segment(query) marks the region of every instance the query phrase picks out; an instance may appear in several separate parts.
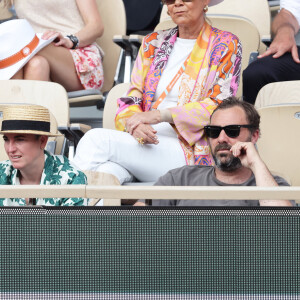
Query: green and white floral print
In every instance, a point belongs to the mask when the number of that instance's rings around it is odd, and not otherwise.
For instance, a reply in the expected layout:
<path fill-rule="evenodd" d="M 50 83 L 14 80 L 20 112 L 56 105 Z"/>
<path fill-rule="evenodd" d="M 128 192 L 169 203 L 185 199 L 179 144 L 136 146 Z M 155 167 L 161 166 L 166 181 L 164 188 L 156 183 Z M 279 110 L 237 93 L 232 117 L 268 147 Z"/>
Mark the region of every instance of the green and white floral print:
<path fill-rule="evenodd" d="M 45 152 L 45 164 L 40 184 L 43 185 L 56 185 L 87 184 L 87 180 L 85 174 L 72 165 L 68 159 L 61 155 L 53 155 L 46 151 Z M 87 205 L 87 199 L 81 198 L 38 198 L 36 201 L 36 205 L 59 206 L 80 206 Z M 8 160 L 0 163 L 0 185 L 16 185 L 18 181 L 19 171 L 12 166 L 11 162 Z M 25 199 L 19 198 L 0 198 L 0 206 L 11 206 L 26 205 Z"/>

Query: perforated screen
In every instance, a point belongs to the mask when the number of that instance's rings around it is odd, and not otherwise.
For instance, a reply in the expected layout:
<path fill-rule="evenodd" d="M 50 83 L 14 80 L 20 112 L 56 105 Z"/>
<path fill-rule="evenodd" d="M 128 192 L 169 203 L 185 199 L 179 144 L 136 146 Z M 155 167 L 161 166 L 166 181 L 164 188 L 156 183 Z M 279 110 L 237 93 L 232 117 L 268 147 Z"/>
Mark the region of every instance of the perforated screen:
<path fill-rule="evenodd" d="M 300 299 L 299 279 L 300 237 L 299 208 L 198 208 L 119 208 L 0 208 L 0 299 L 7 299 L 250 299 Z"/>

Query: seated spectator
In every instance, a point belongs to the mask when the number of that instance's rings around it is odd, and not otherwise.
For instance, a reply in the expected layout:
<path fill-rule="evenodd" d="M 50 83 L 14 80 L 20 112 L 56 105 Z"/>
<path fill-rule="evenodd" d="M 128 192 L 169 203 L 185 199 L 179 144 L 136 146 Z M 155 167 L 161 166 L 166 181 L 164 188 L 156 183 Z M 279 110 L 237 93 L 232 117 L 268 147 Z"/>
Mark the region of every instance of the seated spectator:
<path fill-rule="evenodd" d="M 8 5 L 13 4 L 18 18 L 27 20 L 31 25 L 36 33 L 43 33 L 42 38 L 48 40 L 55 41 L 42 49 L 35 55 L 17 72 L 12 77 L 2 78 L 0 79 L 25 79 L 49 81 L 54 81 L 64 86 L 67 91 L 72 91 L 86 89 L 100 89 L 103 83 L 102 51 L 95 42 L 97 38 L 101 36 L 104 30 L 102 22 L 97 6 L 96 0 L 45 0 L 41 1 L 31 0 L 3 0 Z M 0 43 L 3 45 L 6 41 L 0 38 Z M 18 39 L 17 35 L 14 39 Z"/>
<path fill-rule="evenodd" d="M 295 36 L 298 32 L 300 28 L 300 0 L 280 0 L 281 10 L 275 18 L 272 24 L 272 30 L 274 37 L 272 42 L 267 51 L 258 57 L 259 59 L 250 64 L 243 72 L 243 92 L 244 100 L 250 103 L 254 104 L 259 90 L 265 85 L 269 83 L 283 81 L 300 80 L 300 62 L 299 58 L 300 50 L 300 45 L 297 46 Z"/>
<path fill-rule="evenodd" d="M 3 136 L 5 150 L 8 156 L 9 160 L 0 163 L 0 185 L 60 185 L 85 184 L 87 183 L 85 175 L 71 164 L 67 158 L 60 155 L 53 155 L 44 150 L 48 141 L 48 137 L 58 135 L 50 133 L 50 118 L 49 111 L 44 107 L 37 105 L 9 105 L 3 111 L 3 116 L 2 127 L 0 132 Z M 0 206 L 6 206 L 29 205 L 69 206 L 76 205 L 87 205 L 87 200 L 82 198 L 48 198 L 44 199 L 20 198 L 9 199 L 0 198 Z"/>
<path fill-rule="evenodd" d="M 82 170 L 90 170 L 114 175 L 120 183 L 132 181 L 136 178 L 139 181 L 155 181 L 168 170 L 188 164 L 211 165 L 211 156 L 203 128 L 209 122 L 209 118 L 212 112 L 223 100 L 236 93 L 239 81 L 241 62 L 241 45 L 237 37 L 230 33 L 212 27 L 206 22 L 205 17 L 209 5 L 215 5 L 223 0 L 203 0 L 183 1 L 165 0 L 169 14 L 178 27 L 149 34 L 144 39 L 134 66 L 131 79 L 131 86 L 126 96 L 118 99 L 118 109 L 115 120 L 118 131 L 105 129 L 94 129 L 87 132 L 78 145 L 74 161 Z"/>
<path fill-rule="evenodd" d="M 186 166 L 172 170 L 160 178 L 155 184 L 159 186 L 265 186 L 288 186 L 288 184 L 283 178 L 272 175 L 256 150 L 255 145 L 259 137 L 260 132 L 259 128 L 260 118 L 259 114 L 251 104 L 239 100 L 235 98 L 232 98 L 222 102 L 214 112 L 211 117 L 210 125 L 205 127 L 205 132 L 208 137 L 215 164 L 215 166 Z M 293 204 L 289 201 L 267 200 L 254 201 L 248 200 L 218 200 L 214 201 L 208 200 L 153 200 L 151 205 L 158 206 L 259 206 L 289 206 Z M 143 201 L 139 201 L 136 205 L 143 205 Z"/>

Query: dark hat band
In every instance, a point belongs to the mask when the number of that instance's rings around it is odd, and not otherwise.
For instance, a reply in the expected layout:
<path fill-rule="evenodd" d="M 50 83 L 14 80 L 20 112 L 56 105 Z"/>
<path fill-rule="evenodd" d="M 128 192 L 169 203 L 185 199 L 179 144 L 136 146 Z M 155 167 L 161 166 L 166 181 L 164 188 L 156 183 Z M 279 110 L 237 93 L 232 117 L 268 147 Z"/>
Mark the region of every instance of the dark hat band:
<path fill-rule="evenodd" d="M 50 122 L 40 121 L 20 120 L 3 120 L 2 123 L 2 130 L 0 131 L 22 130 L 30 130 L 48 132 L 50 133 Z"/>

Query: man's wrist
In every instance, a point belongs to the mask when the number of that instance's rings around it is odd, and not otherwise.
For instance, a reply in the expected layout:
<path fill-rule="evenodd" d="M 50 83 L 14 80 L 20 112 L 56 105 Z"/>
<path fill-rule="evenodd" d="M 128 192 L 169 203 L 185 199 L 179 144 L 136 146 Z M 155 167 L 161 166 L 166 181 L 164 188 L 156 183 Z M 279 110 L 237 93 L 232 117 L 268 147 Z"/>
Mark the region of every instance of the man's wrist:
<path fill-rule="evenodd" d="M 295 36 L 297 33 L 297 31 L 292 24 L 288 23 L 284 23 L 280 25 L 277 29 L 275 33 L 275 36 L 281 32 L 285 32 L 286 34 L 287 30 L 289 33 L 291 30 L 291 33 Z"/>
<path fill-rule="evenodd" d="M 269 172 L 269 171 L 266 165 L 263 160 L 259 157 L 250 167 L 251 170 L 255 176 L 258 174 L 260 174 L 262 172 L 267 172 L 265 171 Z"/>

